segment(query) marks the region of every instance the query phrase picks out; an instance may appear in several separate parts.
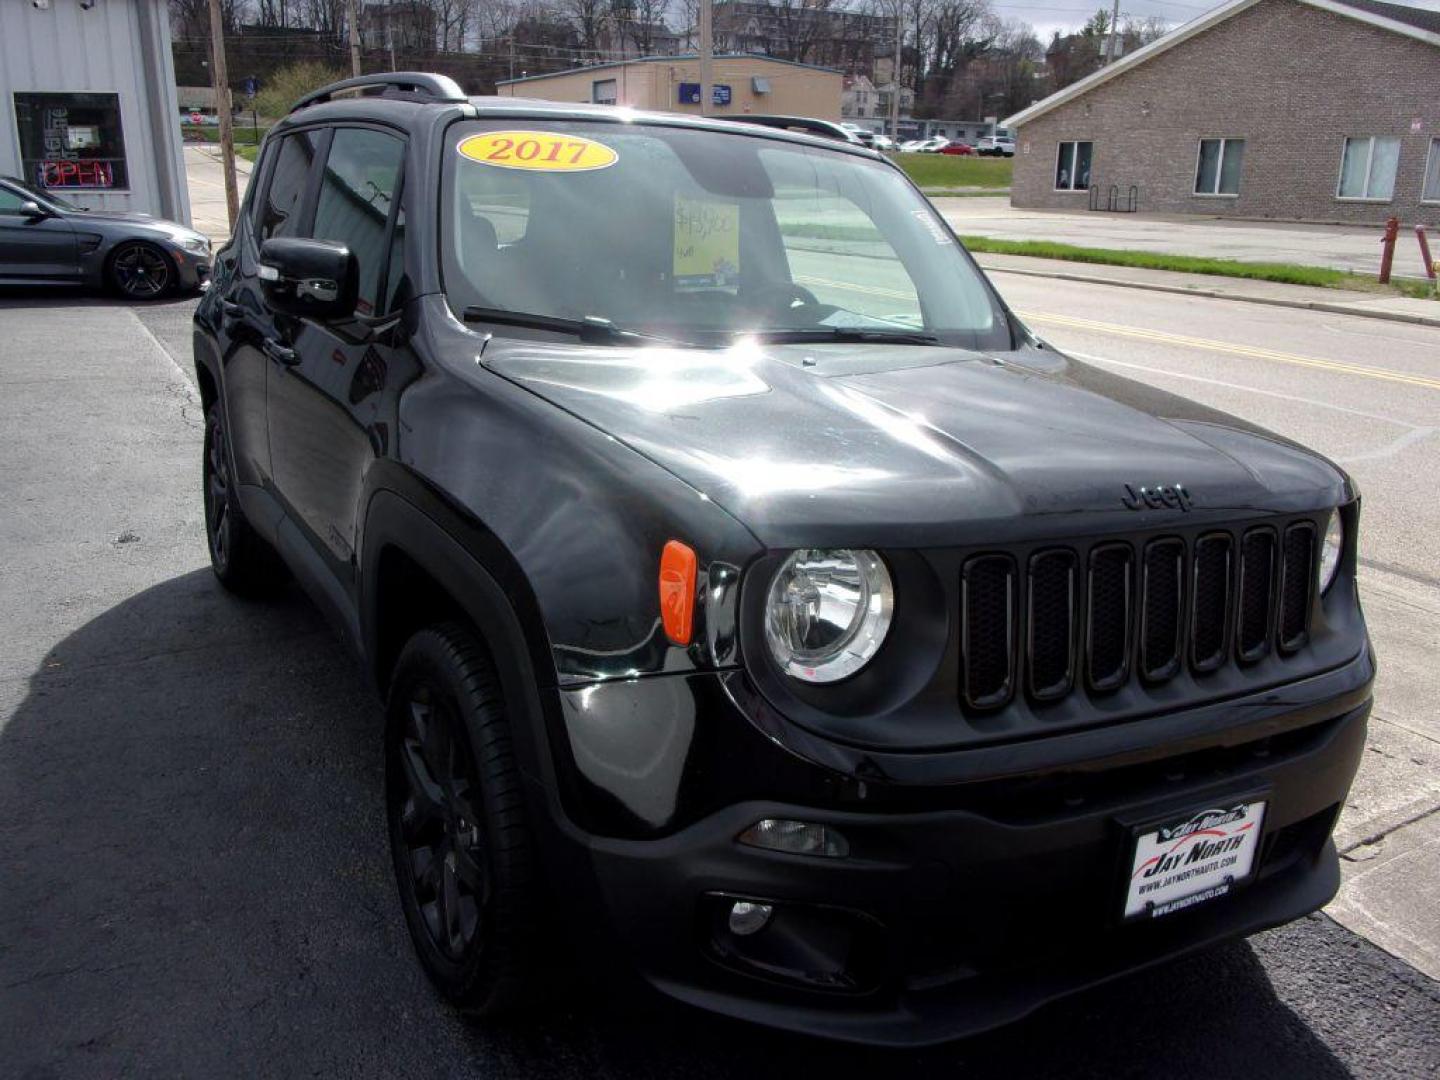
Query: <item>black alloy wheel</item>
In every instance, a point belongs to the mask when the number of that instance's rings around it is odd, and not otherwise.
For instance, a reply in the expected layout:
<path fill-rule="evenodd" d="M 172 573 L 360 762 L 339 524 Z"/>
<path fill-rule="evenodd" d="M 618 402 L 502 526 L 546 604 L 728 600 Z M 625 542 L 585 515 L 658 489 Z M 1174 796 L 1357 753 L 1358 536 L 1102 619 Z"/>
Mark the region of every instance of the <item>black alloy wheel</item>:
<path fill-rule="evenodd" d="M 268 594 L 287 579 L 287 572 L 275 552 L 254 530 L 246 519 L 236 494 L 221 407 L 217 401 L 206 410 L 206 423 L 202 457 L 202 494 L 207 539 L 213 572 L 226 588 L 240 595 L 254 597 Z"/>
<path fill-rule="evenodd" d="M 433 983 L 454 1005 L 490 1017 L 517 1011 L 533 997 L 541 969 L 531 843 L 501 687 L 486 650 L 468 627 L 450 622 L 420 631 L 405 645 L 395 667 L 387 710 L 386 745 L 386 803 L 392 858 L 401 904 L 416 952 Z"/>
<path fill-rule="evenodd" d="M 450 961 L 459 964 L 478 947 L 484 908 L 491 894 L 491 880 L 476 798 L 480 790 L 469 750 L 461 744 L 456 717 L 436 687 L 422 682 L 413 687 L 405 706 L 408 715 L 398 751 L 403 790 L 399 794 L 399 827 L 411 886 L 432 944 Z"/>
<path fill-rule="evenodd" d="M 116 289 L 128 299 L 147 300 L 163 297 L 171 290 L 174 277 L 169 259 L 157 248 L 144 242 L 130 242 L 121 245 L 112 256 L 110 264 L 110 276 Z"/>
<path fill-rule="evenodd" d="M 212 407 L 207 418 L 203 455 L 204 512 L 211 559 L 216 573 L 223 579 L 229 569 L 232 544 L 232 527 L 230 475 L 223 428 L 218 407 Z"/>

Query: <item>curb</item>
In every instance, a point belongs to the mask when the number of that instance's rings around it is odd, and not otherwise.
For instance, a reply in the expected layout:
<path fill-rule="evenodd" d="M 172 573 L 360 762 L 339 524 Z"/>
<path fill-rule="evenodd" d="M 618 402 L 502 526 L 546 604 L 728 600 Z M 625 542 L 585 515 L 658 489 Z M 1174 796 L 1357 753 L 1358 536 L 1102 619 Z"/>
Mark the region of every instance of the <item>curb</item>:
<path fill-rule="evenodd" d="M 1025 276 L 1138 289 L 1195 297 L 1228 300 L 1278 307 L 1301 309 L 1440 328 L 1440 315 L 1432 316 L 1365 308 L 1343 303 L 1261 296 L 1207 289 L 1056 271 L 1036 270 L 985 264 L 979 255 L 972 255 L 986 273 L 1007 273 Z"/>

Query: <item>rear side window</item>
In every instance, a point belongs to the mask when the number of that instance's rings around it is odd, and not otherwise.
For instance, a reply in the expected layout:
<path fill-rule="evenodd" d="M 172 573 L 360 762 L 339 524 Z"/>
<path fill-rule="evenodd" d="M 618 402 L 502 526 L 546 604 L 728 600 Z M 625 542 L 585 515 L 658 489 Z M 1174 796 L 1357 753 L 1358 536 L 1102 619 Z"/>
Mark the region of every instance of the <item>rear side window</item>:
<path fill-rule="evenodd" d="M 300 236 L 300 216 L 307 180 L 318 149 L 318 131 L 304 131 L 285 136 L 279 148 L 271 174 L 265 197 L 261 202 L 257 232 L 260 242 L 270 237 Z"/>
<path fill-rule="evenodd" d="M 398 187 L 405 146 L 400 138 L 375 130 L 360 128 L 336 128 L 320 183 L 312 236 L 317 239 L 344 242 L 355 255 L 359 274 L 357 311 L 364 316 L 385 311 L 387 305 L 379 296 L 392 248 L 390 224 Z M 396 280 L 385 291 L 392 296 Z"/>

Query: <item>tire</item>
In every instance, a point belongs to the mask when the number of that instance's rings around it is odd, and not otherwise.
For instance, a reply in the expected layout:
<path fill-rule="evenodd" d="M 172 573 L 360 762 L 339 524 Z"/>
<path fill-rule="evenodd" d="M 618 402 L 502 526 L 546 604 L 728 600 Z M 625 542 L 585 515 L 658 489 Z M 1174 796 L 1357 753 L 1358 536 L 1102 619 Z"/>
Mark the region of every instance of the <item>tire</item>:
<path fill-rule="evenodd" d="M 110 256 L 107 265 L 106 277 L 112 289 L 127 299 L 142 301 L 161 299 L 175 291 L 178 276 L 170 258 L 157 246 L 141 241 L 126 241 L 117 246 Z"/>
<path fill-rule="evenodd" d="M 542 962 L 535 926 L 536 896 L 532 842 L 525 818 L 521 785 L 499 681 L 487 654 L 471 630 L 449 622 L 420 631 L 405 645 L 397 662 L 388 704 L 385 740 L 387 822 L 396 881 L 407 926 L 423 968 L 444 997 L 463 1010 L 486 1018 L 515 1014 L 532 1000 Z"/>
<path fill-rule="evenodd" d="M 202 458 L 202 479 L 206 533 L 213 572 L 222 585 L 236 594 L 251 597 L 269 594 L 289 577 L 274 550 L 254 531 L 245 518 L 233 487 L 228 445 L 224 432 L 223 410 L 217 400 L 206 411 L 206 424 Z"/>

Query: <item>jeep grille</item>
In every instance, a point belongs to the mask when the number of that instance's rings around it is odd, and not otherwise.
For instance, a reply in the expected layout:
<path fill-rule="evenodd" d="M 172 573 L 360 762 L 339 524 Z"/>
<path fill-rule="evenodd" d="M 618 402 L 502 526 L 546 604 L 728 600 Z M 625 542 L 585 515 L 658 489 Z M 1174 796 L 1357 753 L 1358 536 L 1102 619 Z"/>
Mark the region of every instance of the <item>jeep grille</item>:
<path fill-rule="evenodd" d="M 1191 537 L 1163 536 L 1138 545 L 1125 541 L 1102 541 L 1085 549 L 1051 548 L 1038 551 L 1022 561 L 1007 553 L 987 552 L 966 558 L 961 571 L 961 696 L 967 710 L 990 711 L 1007 704 L 1018 691 L 1038 702 L 1056 701 L 1081 688 L 1103 696 L 1138 678 L 1151 685 L 1165 683 L 1186 669 L 1199 677 L 1230 664 L 1252 665 L 1273 652 L 1290 655 L 1307 644 L 1314 593 L 1316 526 L 1304 519 L 1281 529 L 1267 525 L 1211 530 Z"/>

